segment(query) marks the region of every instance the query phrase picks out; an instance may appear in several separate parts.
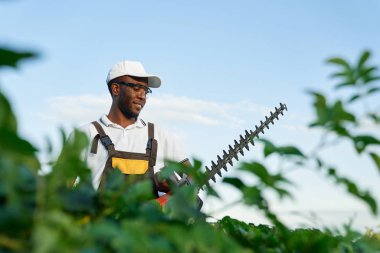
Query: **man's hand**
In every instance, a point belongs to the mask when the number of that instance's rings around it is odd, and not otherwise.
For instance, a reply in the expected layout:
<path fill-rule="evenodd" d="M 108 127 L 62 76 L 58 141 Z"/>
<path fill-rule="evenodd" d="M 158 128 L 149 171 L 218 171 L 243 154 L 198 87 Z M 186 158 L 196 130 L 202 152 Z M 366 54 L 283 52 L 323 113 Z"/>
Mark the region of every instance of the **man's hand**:
<path fill-rule="evenodd" d="M 157 184 L 157 190 L 161 192 L 165 192 L 166 193 L 170 191 L 170 187 L 169 182 L 168 180 L 160 180 L 158 174 L 160 172 L 156 172 L 158 173 L 155 173 L 155 176 Z M 178 184 L 182 182 L 177 178 L 177 176 L 173 174 L 170 178 L 169 180 L 170 180 Z M 188 159 L 182 162 L 182 164 L 187 167 L 191 167 L 192 165 Z M 186 183 L 189 184 L 188 177 L 184 177 L 186 178 Z"/>
<path fill-rule="evenodd" d="M 166 180 L 159 180 L 159 177 L 157 173 L 155 173 L 155 176 L 157 184 L 157 190 L 161 192 L 165 192 L 166 193 L 170 191 L 170 189 L 169 182 Z"/>

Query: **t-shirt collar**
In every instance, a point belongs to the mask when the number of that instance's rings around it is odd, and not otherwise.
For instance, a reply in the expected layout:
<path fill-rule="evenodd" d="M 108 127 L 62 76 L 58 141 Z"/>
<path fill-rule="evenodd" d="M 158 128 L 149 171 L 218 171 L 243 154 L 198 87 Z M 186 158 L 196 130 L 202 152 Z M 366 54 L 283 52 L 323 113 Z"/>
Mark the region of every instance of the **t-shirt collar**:
<path fill-rule="evenodd" d="M 100 119 L 100 122 L 104 124 L 104 125 L 108 127 L 112 127 L 124 129 L 123 127 L 115 123 L 114 123 L 110 120 L 109 119 L 106 114 L 103 114 Z M 136 128 L 141 128 L 146 126 L 146 124 L 142 119 L 138 117 L 135 123 L 126 127 L 125 129 L 132 129 L 138 127 Z"/>

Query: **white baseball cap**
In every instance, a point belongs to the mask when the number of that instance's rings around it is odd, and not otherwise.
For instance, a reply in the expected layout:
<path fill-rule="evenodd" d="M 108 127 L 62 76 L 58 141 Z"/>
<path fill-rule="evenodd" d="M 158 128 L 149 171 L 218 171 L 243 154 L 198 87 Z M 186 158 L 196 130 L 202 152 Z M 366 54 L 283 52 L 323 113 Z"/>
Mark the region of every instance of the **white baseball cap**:
<path fill-rule="evenodd" d="M 137 77 L 147 77 L 148 79 L 148 87 L 156 88 L 160 87 L 161 83 L 161 81 L 159 77 L 151 74 L 146 73 L 146 72 L 141 62 L 135 61 L 128 61 L 124 60 L 126 61 L 119 62 L 112 66 L 113 67 L 109 70 L 108 75 L 106 81 L 107 84 L 113 79 L 118 77 L 127 75 Z"/>

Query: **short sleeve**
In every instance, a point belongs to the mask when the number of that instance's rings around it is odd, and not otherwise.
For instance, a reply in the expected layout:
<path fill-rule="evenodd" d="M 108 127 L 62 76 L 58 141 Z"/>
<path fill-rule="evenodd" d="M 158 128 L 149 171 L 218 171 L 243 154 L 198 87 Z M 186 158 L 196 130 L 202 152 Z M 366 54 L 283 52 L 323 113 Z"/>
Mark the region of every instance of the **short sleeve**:
<path fill-rule="evenodd" d="M 159 148 L 159 152 L 160 154 L 158 158 L 160 163 L 162 162 L 163 164 L 164 160 L 170 160 L 178 162 L 180 162 L 184 161 L 188 159 L 188 157 L 183 144 L 181 140 L 174 134 L 168 132 L 159 128 L 157 128 L 157 132 L 158 136 L 157 136 Z"/>
<path fill-rule="evenodd" d="M 166 139 L 166 145 L 164 155 L 166 159 L 172 160 L 178 162 L 182 162 L 187 159 L 188 159 L 188 157 L 185 151 L 183 144 L 179 139 L 178 137 L 172 135 L 168 135 Z"/>

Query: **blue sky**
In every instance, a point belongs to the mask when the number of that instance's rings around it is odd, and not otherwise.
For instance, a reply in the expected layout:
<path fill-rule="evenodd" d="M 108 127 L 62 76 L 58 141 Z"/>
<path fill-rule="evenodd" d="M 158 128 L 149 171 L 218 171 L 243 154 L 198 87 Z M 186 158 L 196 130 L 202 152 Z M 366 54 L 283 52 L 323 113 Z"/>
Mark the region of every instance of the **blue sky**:
<path fill-rule="evenodd" d="M 0 85 L 12 100 L 21 124 L 21 131 L 39 147 L 43 147 L 46 135 L 56 141 L 58 137 L 57 126 L 64 126 L 67 130 L 97 118 L 108 111 L 110 100 L 105 83 L 106 73 L 113 63 L 125 59 L 138 60 L 143 63 L 147 71 L 159 75 L 164 83 L 150 98 L 142 116 L 174 132 L 184 143 L 190 155 L 200 158 L 207 164 L 213 159 L 245 129 L 251 128 L 280 102 L 288 104 L 289 112 L 267 132 L 266 137 L 280 144 L 291 144 L 298 145 L 308 150 L 319 133 L 305 129 L 306 123 L 312 119 L 311 100 L 305 93 L 305 89 L 312 88 L 328 92 L 334 84 L 327 77 L 334 70 L 323 62 L 329 57 L 339 55 L 354 61 L 362 50 L 371 49 L 374 54 L 373 62 L 379 62 L 380 33 L 378 27 L 380 20 L 380 4 L 377 0 L 361 1 L 326 0 L 322 1 L 214 1 L 176 1 L 172 0 L 110 1 L 40 1 L 22 0 L 16 1 L 3 1 L 0 6 L 0 45 L 16 48 L 34 50 L 40 53 L 38 60 L 25 62 L 18 71 L 2 71 L 0 78 Z M 298 200 L 280 204 L 274 199 L 274 208 L 282 212 L 284 219 L 292 224 L 299 224 L 303 219 L 288 215 L 293 209 L 304 212 L 315 211 L 323 215 L 327 223 L 340 224 L 356 213 L 358 228 L 380 223 L 377 218 L 370 217 L 364 206 L 333 187 L 317 174 L 307 171 L 288 174 L 299 186 L 293 190 Z M 360 167 L 364 164 L 375 170 L 365 159 L 344 159 L 354 153 L 344 142 L 334 153 L 326 152 L 325 156 L 343 168 L 342 173 L 356 179 L 363 185 L 378 193 L 378 175 L 369 169 L 364 172 Z M 229 215 L 255 223 L 264 222 L 254 210 L 243 207 L 234 207 L 218 213 L 214 216 Z M 222 203 L 210 200 L 208 210 L 217 209 L 233 200 L 227 198 Z M 260 158 L 259 149 L 244 156 L 247 160 Z M 232 189 L 222 189 L 228 197 Z"/>

